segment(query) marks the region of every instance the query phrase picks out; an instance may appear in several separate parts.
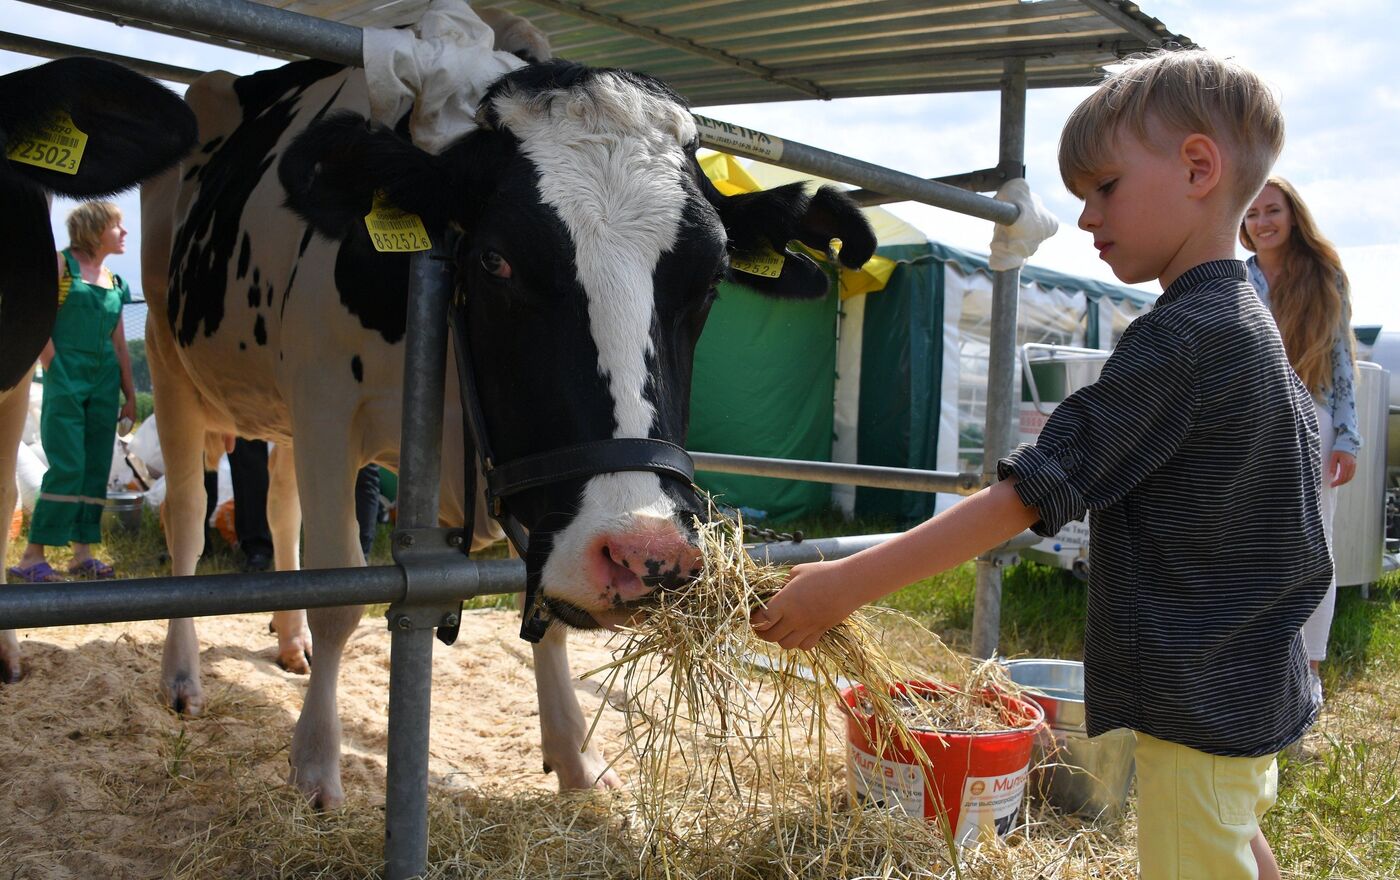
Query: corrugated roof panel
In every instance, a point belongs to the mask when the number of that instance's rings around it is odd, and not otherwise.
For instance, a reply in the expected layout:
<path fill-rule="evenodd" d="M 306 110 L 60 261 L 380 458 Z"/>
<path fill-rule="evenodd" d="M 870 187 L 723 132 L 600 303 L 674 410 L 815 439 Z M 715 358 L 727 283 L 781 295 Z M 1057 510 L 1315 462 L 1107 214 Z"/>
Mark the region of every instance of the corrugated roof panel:
<path fill-rule="evenodd" d="M 696 105 L 989 89 L 999 88 L 1004 58 L 1024 57 L 1030 88 L 1090 83 L 1121 56 L 1169 41 L 1190 46 L 1193 41 L 1175 33 L 1129 0 L 676 0 L 507 0 L 496 5 L 528 18 L 549 36 L 558 56 L 594 65 L 628 67 L 664 78 Z M 397 26 L 416 19 L 427 0 L 258 0 L 269 5 L 361 26 Z"/>

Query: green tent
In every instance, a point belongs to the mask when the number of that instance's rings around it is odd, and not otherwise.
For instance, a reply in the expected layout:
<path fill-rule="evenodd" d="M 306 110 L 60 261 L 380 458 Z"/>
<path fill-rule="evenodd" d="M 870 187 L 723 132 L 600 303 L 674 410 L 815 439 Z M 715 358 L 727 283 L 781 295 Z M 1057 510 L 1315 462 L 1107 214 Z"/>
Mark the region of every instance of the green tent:
<path fill-rule="evenodd" d="M 985 256 L 941 245 L 885 210 L 867 209 L 881 245 L 877 253 L 894 264 L 883 289 L 851 296 L 834 274 L 826 297 L 810 302 L 769 301 L 733 285 L 723 285 L 698 348 L 692 387 L 692 412 L 688 445 L 694 451 L 956 471 L 980 471 L 991 282 Z M 1028 266 L 1022 271 L 1018 342 L 1108 348 L 1155 297 L 1143 291 Z M 838 508 L 847 514 L 890 516 L 909 524 L 923 519 L 951 497 L 702 472 L 696 481 L 727 504 L 777 522 Z M 745 168 L 765 188 L 802 177 L 794 172 L 754 163 Z"/>

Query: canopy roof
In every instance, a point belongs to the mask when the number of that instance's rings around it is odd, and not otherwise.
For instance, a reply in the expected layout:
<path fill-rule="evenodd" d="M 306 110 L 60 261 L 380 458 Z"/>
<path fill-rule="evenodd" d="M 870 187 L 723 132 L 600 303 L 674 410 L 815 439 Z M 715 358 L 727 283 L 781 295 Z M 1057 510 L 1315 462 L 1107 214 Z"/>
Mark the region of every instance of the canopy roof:
<path fill-rule="evenodd" d="M 1028 87 L 1086 85 L 1122 56 L 1169 42 L 1189 47 L 1194 43 L 1125 0 L 665 0 L 497 0 L 494 4 L 526 17 L 547 33 L 558 56 L 597 66 L 624 67 L 650 73 L 670 83 L 696 106 L 742 103 L 998 89 L 1005 58 L 1025 58 Z M 263 4 L 363 27 L 391 27 L 417 20 L 428 0 L 258 0 Z"/>

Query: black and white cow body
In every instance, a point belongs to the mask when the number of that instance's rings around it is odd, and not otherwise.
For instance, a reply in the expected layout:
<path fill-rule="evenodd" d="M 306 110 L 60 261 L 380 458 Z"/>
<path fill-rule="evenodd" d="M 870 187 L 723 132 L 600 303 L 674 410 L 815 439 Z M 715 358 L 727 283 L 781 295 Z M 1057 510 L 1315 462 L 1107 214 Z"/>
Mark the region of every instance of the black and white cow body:
<path fill-rule="evenodd" d="M 49 213 L 49 193 L 80 197 L 104 196 L 125 189 L 169 166 L 187 151 L 195 140 L 194 118 L 182 100 L 156 82 L 117 65 L 88 58 L 68 58 L 0 77 L 0 157 L 4 157 L 63 111 L 88 138 L 74 174 L 0 158 L 0 316 L 0 509 L 5 527 L 0 527 L 0 560 L 6 556 L 10 513 L 15 507 L 17 450 L 24 424 L 33 367 L 51 332 L 57 310 L 57 271 Z M 0 630 L 0 682 L 11 683 L 22 677 L 21 655 L 14 632 Z"/>
<path fill-rule="evenodd" d="M 684 441 L 693 353 L 729 253 L 801 240 L 824 251 L 832 238 L 843 239 L 843 261 L 858 266 L 873 252 L 874 239 L 857 209 L 833 190 L 808 197 L 799 186 L 728 199 L 716 192 L 695 163 L 696 129 L 684 103 L 661 83 L 637 75 L 552 62 L 525 67 L 496 82 L 481 104 L 481 127 L 435 156 L 416 148 L 398 132 L 365 123 L 361 77 L 311 62 L 237 81 L 222 74 L 196 82 L 190 93 L 205 144 L 186 167 L 147 190 L 146 211 L 153 220 L 167 204 L 170 290 L 158 305 L 158 264 L 145 268 L 153 318 L 149 341 L 167 467 L 174 445 L 186 448 L 186 483 L 195 487 L 199 437 L 209 428 L 271 438 L 294 450 L 295 470 L 274 463 L 272 514 L 278 569 L 294 566 L 295 531 L 275 509 L 299 485 L 309 568 L 359 563 L 351 494 L 355 470 L 367 461 L 397 464 L 407 259 L 373 252 L 363 222 L 376 190 L 434 230 L 449 227 L 461 233 L 455 253 L 456 282 L 491 445 L 500 461 L 611 437 Z M 700 505 L 688 483 L 651 473 L 628 470 L 533 488 L 511 499 L 513 511 L 530 531 L 530 565 L 553 618 L 581 629 L 622 623 L 658 588 L 683 582 L 698 561 L 691 522 Z M 334 691 L 340 651 L 361 610 L 312 611 L 317 661 L 291 753 L 294 780 L 315 802 L 341 801 Z M 579 751 L 586 728 L 572 690 L 560 625 L 534 648 L 545 758 L 565 787 L 616 784 L 600 755 Z M 444 431 L 443 519 L 461 522 L 464 450 L 455 382 L 450 380 Z M 198 701 L 197 654 L 183 647 L 177 621 L 167 651 L 166 685 L 176 703 Z M 777 289 L 797 295 L 823 295 L 827 278 L 808 258 L 789 253 Z M 194 529 L 171 544 L 178 565 L 191 572 L 198 547 Z M 199 415 L 177 426 L 165 413 L 186 403 Z M 159 231 L 146 227 L 146 248 L 162 246 Z M 306 222 L 279 208 L 286 201 Z M 186 505 L 203 510 L 193 491 Z"/>

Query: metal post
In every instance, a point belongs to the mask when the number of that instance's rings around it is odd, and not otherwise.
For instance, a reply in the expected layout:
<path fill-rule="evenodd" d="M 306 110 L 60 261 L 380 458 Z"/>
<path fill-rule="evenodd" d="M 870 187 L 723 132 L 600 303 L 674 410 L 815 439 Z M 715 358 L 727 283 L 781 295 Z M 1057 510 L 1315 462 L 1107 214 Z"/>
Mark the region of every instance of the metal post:
<path fill-rule="evenodd" d="M 988 485 L 996 481 L 996 465 L 1012 448 L 1016 423 L 1013 419 L 1019 398 L 1016 380 L 1017 314 L 1020 270 L 1013 269 L 994 272 L 988 373 L 983 474 Z M 1026 79 L 1024 59 L 1007 59 L 1004 64 L 1001 94 L 1000 142 L 999 163 L 1013 177 L 1023 175 L 1025 131 Z M 977 559 L 972 654 L 987 659 L 996 653 L 999 640 L 1003 558 L 996 550 Z"/>
<path fill-rule="evenodd" d="M 351 66 L 362 66 L 362 30 L 358 27 L 242 0 L 82 0 L 24 0 L 33 4 L 187 37 L 194 33 L 196 39 L 220 38 L 212 41 L 237 49 L 270 50 L 273 55 L 303 55 Z"/>
<path fill-rule="evenodd" d="M 447 253 L 439 233 L 433 250 L 412 255 L 405 354 L 398 529 L 394 537 L 396 553 L 413 545 L 411 530 L 434 529 L 438 524 L 443 393 L 445 382 L 447 325 L 445 318 L 452 285 L 443 259 Z M 386 798 L 385 873 L 388 880 L 401 880 L 421 876 L 426 869 L 428 833 L 427 810 L 433 623 L 416 616 L 411 567 L 406 566 L 408 588 L 403 604 L 390 607 L 391 651 Z"/>

